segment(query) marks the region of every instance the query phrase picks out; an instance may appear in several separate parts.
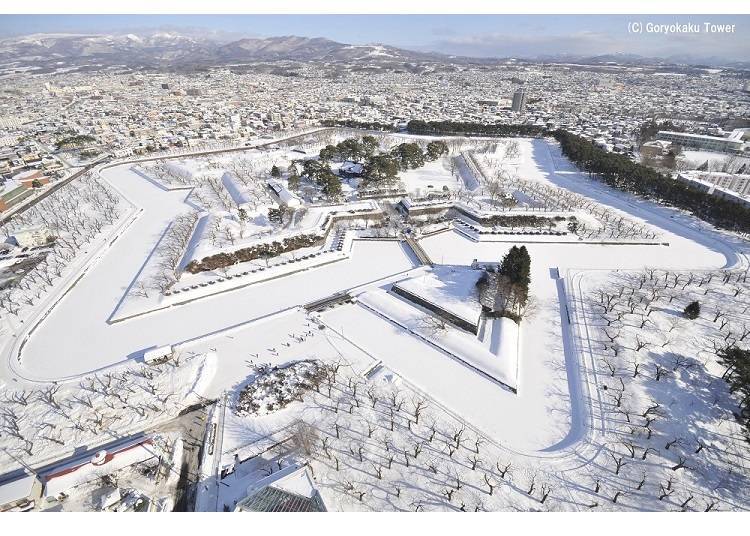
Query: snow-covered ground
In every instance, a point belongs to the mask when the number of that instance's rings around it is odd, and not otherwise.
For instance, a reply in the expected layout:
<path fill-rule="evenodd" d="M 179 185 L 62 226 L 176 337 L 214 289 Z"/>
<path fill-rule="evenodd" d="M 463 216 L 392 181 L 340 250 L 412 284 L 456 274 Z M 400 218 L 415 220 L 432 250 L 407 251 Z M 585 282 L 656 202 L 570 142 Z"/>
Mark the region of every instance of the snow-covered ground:
<path fill-rule="evenodd" d="M 102 440 L 101 430 L 74 436 L 74 420 L 97 419 L 85 402 L 75 402 L 82 385 L 123 379 L 135 389 L 148 366 L 135 361 L 150 347 L 175 344 L 184 362 L 179 366 L 164 364 L 164 394 L 184 402 L 187 389 L 211 398 L 234 394 L 254 379 L 249 363 L 279 365 L 306 360 L 341 366 L 337 376 L 278 411 L 251 419 L 232 410 L 232 395 L 221 420 L 221 450 L 214 458 L 218 469 L 234 466 L 237 483 L 217 498 L 208 485 L 200 504 L 209 509 L 236 501 L 265 473 L 299 462 L 309 462 L 328 509 L 706 509 L 746 509 L 750 505 L 747 462 L 738 426 L 730 417 L 735 408 L 708 344 L 740 331 L 750 320 L 740 306 L 749 292 L 741 278 L 748 244 L 739 238 L 716 231 L 681 212 L 612 191 L 575 170 L 549 139 L 518 140 L 519 154 L 504 163 L 524 180 L 575 194 L 658 235 L 660 244 L 541 243 L 514 236 L 514 242 L 475 241 L 454 230 L 422 238 L 419 243 L 438 267 L 418 268 L 412 252 L 397 240 L 354 240 L 346 259 L 189 301 L 171 303 L 164 309 L 115 323 L 107 322 L 139 276 L 169 224 L 190 209 L 189 190 L 165 190 L 124 165 L 105 170 L 102 178 L 138 209 L 129 226 L 106 228 L 83 276 L 50 289 L 51 301 L 38 303 L 2 346 L 3 408 L 14 407 L 23 417 L 4 416 L 25 423 L 52 422 L 65 437 L 45 439 L 27 423 L 19 435 L 36 438 L 30 456 L 43 444 L 72 446 Z M 504 323 L 485 321 L 478 336 L 450 327 L 436 329 L 422 309 L 388 292 L 394 283 L 406 284 L 460 316 L 476 314 L 470 296 L 474 278 L 452 279 L 474 261 L 498 262 L 513 243 L 527 245 L 532 261 L 530 294 L 536 304 L 519 329 L 516 364 L 502 361 L 515 337 Z M 299 307 L 345 290 L 356 301 L 313 313 Z M 601 292 L 618 293 L 616 319 L 608 326 L 600 313 Z M 678 315 L 689 297 L 704 301 L 706 316 L 692 323 Z M 128 407 L 117 426 L 143 425 L 135 408 Z M 24 391 L 40 392 L 27 405 L 8 399 Z M 300 436 L 299 420 L 316 430 L 312 444 Z M 23 456 L 26 439 L 12 438 L 14 451 Z M 204 460 L 204 477 L 210 481 L 215 465 Z M 506 160 L 506 152 L 493 146 L 491 159 Z M 58 382 L 52 403 L 44 393 Z M 206 373 L 190 369 L 195 363 L 205 363 Z M 668 370 L 656 380 L 656 364 Z M 734 269 L 728 284 L 723 269 Z M 140 396 L 148 398 L 146 379 Z"/>
<path fill-rule="evenodd" d="M 684 161 L 688 169 L 694 169 L 708 162 L 710 168 L 718 170 L 726 163 L 731 162 L 733 166 L 739 167 L 743 164 L 750 164 L 750 158 L 741 157 L 741 156 L 718 152 L 694 150 L 684 149 L 679 158 Z"/>
<path fill-rule="evenodd" d="M 482 271 L 468 269 L 464 266 L 447 266 L 441 265 L 424 272 L 413 278 L 400 281 L 397 286 L 433 304 L 437 304 L 441 308 L 473 324 L 478 324 L 481 312 L 476 285 Z"/>
<path fill-rule="evenodd" d="M 9 387 L 4 390 L 2 404 L 4 433 L 0 440 L 0 446 L 30 464 L 37 465 L 71 455 L 83 447 L 92 448 L 173 418 L 185 408 L 199 401 L 211 383 L 217 367 L 216 355 L 209 353 L 181 356 L 159 366 L 133 362 L 110 367 L 97 373 L 82 376 L 79 381 L 55 383 L 24 388 Z M 0 472 L 19 467 L 17 459 L 2 455 L 0 459 Z"/>
<path fill-rule="evenodd" d="M 437 360 L 453 359 L 466 367 L 473 373 L 478 374 L 513 390 L 517 388 L 517 346 L 511 345 L 507 354 L 494 354 L 474 335 L 447 325 L 434 323 L 434 317 L 391 294 L 380 289 L 357 294 L 357 300 L 368 312 L 392 325 L 389 331 L 380 321 L 373 324 L 371 319 L 357 311 L 341 308 L 325 315 L 324 321 L 330 317 L 331 326 L 357 341 L 363 341 L 369 352 L 387 363 L 392 359 L 403 359 L 399 349 L 412 342 L 410 338 L 415 338 L 417 343 L 425 343 L 443 356 L 426 355 L 424 350 L 416 350 L 407 358 L 412 365 L 419 364 L 428 368 Z M 415 382 L 421 380 L 423 374 L 412 374 L 408 377 L 416 377 Z M 509 330 L 506 334 L 509 340 L 517 340 Z M 398 336 L 392 340 L 385 335 L 394 332 Z M 375 334 L 379 337 L 377 345 L 370 334 Z M 346 319 L 349 314 L 354 318 L 351 322 Z M 392 368 L 400 370 L 396 363 Z M 469 376 L 464 372 L 461 377 Z"/>
<path fill-rule="evenodd" d="M 452 174 L 449 163 L 450 157 L 444 157 L 432 162 L 428 162 L 422 167 L 412 170 L 402 171 L 399 175 L 401 181 L 409 193 L 418 197 L 422 196 L 426 196 L 432 193 L 442 193 L 445 191 L 453 191 L 462 189 L 464 185 L 463 181 Z"/>

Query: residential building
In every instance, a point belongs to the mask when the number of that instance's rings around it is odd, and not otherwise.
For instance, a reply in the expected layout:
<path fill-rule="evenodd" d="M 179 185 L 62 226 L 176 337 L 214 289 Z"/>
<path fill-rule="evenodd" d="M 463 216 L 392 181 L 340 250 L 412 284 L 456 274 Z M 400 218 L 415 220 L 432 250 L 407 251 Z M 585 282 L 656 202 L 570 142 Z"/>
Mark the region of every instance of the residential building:
<path fill-rule="evenodd" d="M 511 109 L 514 112 L 522 112 L 525 110 L 526 102 L 526 93 L 524 88 L 519 88 L 514 92 Z"/>
<path fill-rule="evenodd" d="M 746 144 L 743 140 L 744 131 L 740 128 L 731 133 L 728 137 L 720 137 L 672 131 L 659 131 L 657 135 L 658 139 L 668 141 L 679 146 L 718 152 L 737 153 L 744 153 Z"/>

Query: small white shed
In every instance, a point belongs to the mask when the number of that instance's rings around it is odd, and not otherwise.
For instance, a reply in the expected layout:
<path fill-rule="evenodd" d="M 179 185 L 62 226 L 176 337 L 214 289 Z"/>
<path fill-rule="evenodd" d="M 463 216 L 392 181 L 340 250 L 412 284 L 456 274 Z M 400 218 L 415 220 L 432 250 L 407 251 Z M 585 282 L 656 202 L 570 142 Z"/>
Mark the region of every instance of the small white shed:
<path fill-rule="evenodd" d="M 166 345 L 146 350 L 144 353 L 144 361 L 147 363 L 153 363 L 160 360 L 171 357 L 173 354 L 173 347 L 170 345 Z"/>

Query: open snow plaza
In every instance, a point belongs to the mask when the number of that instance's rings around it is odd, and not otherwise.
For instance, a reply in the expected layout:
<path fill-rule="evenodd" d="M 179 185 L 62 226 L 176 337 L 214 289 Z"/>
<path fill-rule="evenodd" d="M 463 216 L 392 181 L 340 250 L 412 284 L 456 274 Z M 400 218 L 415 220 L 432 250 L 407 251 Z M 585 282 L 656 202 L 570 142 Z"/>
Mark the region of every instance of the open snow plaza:
<path fill-rule="evenodd" d="M 0 16 L 0 523 L 16 512 L 530 512 L 534 511 L 597 512 L 741 512 L 750 509 L 750 81 L 749 16 L 575 16 L 515 15 L 38 15 Z M 640 35 L 637 25 L 690 24 L 733 31 Z M 552 42 L 523 32 L 532 25 L 556 36 Z M 593 29 L 609 32 L 606 40 L 586 38 Z"/>

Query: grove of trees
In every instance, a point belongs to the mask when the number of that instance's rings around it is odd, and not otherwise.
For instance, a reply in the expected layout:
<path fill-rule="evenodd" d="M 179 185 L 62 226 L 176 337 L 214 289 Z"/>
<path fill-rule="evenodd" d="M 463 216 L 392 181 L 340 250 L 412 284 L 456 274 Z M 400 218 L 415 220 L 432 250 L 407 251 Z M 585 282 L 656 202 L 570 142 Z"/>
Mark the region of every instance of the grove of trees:
<path fill-rule="evenodd" d="M 609 186 L 664 204 L 689 211 L 700 218 L 722 228 L 743 233 L 750 233 L 750 209 L 735 202 L 712 195 L 675 180 L 651 168 L 631 160 L 625 155 L 610 152 L 598 147 L 585 138 L 560 129 L 550 132 L 543 127 L 532 125 L 487 124 L 466 122 L 411 120 L 407 127 L 408 133 L 432 135 L 479 135 L 505 137 L 538 136 L 550 134 L 560 143 L 563 154 L 583 170 L 605 182 Z"/>
<path fill-rule="evenodd" d="M 407 131 L 412 134 L 435 135 L 464 135 L 468 136 L 473 135 L 505 137 L 522 136 L 539 136 L 546 133 L 544 127 L 532 125 L 486 124 L 467 122 L 443 121 L 433 121 L 411 120 L 407 126 Z"/>
<path fill-rule="evenodd" d="M 585 171 L 601 180 L 610 186 L 657 202 L 689 211 L 695 215 L 719 227 L 744 233 L 750 233 L 750 209 L 739 204 L 704 192 L 664 175 L 653 169 L 632 161 L 624 155 L 609 152 L 596 146 L 588 140 L 563 130 L 557 130 L 551 134 L 560 142 L 563 154 Z"/>
<path fill-rule="evenodd" d="M 531 261 L 530 256 L 525 246 L 513 246 L 504 257 L 497 271 L 486 270 L 477 283 L 479 289 L 480 301 L 488 315 L 510 318 L 517 322 L 521 320 L 529 302 L 530 268 Z"/>
<path fill-rule="evenodd" d="M 205 257 L 199 261 L 191 261 L 186 267 L 186 271 L 193 273 L 213 270 L 256 259 L 267 257 L 274 257 L 283 253 L 306 247 L 318 245 L 324 240 L 323 236 L 314 234 L 304 234 L 285 238 L 281 242 L 275 241 L 268 243 L 262 243 L 228 253 L 224 252 Z"/>
<path fill-rule="evenodd" d="M 321 121 L 321 125 L 328 127 L 343 127 L 367 130 L 374 130 L 390 132 L 394 132 L 398 130 L 394 125 L 376 122 L 365 122 L 353 120 L 329 120 L 331 119 Z"/>
<path fill-rule="evenodd" d="M 719 363 L 727 368 L 722 378 L 729 384 L 730 392 L 736 396 L 739 401 L 740 412 L 739 419 L 743 422 L 748 435 L 750 438 L 750 349 L 743 349 L 736 345 L 732 345 L 721 349 L 717 353 Z"/>
<path fill-rule="evenodd" d="M 425 149 L 419 143 L 411 142 L 399 143 L 386 152 L 379 152 L 381 142 L 374 136 L 366 135 L 359 138 L 347 138 L 336 144 L 328 143 L 319 151 L 319 160 L 306 160 L 302 162 L 304 174 L 322 186 L 325 192 L 340 190 L 332 183 L 334 175 L 330 168 L 330 162 L 339 161 L 350 161 L 359 162 L 364 165 L 364 185 L 382 188 L 392 186 L 397 179 L 399 171 L 421 168 L 427 162 L 436 160 L 449 152 L 446 143 L 438 140 L 427 143 Z"/>

